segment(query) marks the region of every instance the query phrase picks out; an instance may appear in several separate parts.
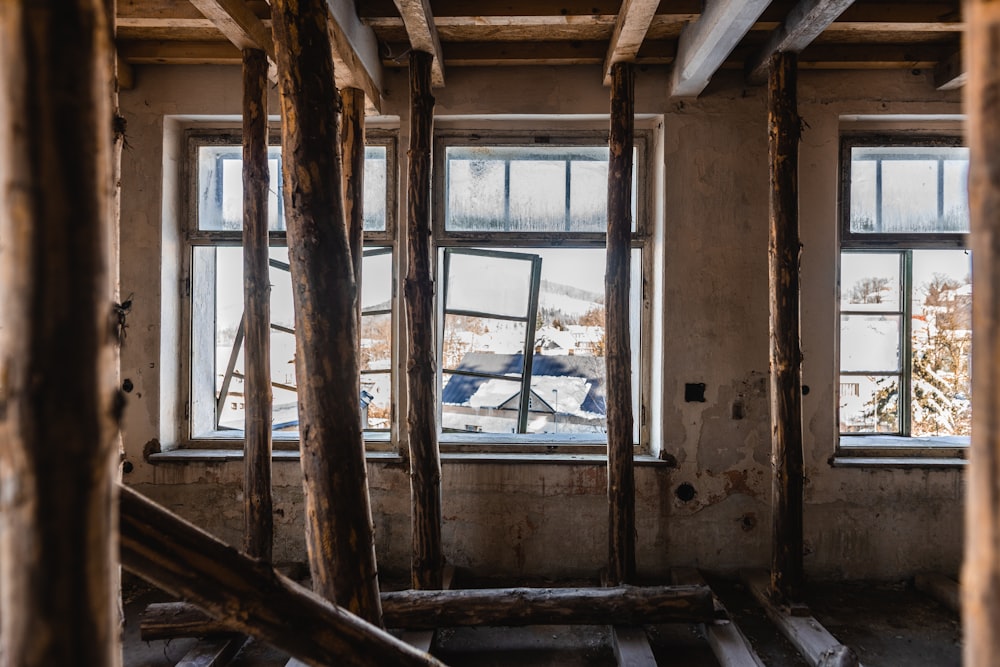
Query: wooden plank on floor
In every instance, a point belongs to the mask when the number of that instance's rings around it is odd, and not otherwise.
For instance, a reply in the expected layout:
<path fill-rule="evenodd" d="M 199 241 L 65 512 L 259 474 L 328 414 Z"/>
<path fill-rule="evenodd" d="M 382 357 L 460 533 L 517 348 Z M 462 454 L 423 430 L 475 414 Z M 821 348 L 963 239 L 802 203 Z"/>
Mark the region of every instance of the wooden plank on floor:
<path fill-rule="evenodd" d="M 222 667 L 232 660 L 246 642 L 246 636 L 211 638 L 201 640 L 177 663 L 176 667 Z"/>
<path fill-rule="evenodd" d="M 400 638 L 405 642 L 422 651 L 429 653 L 434 641 L 436 630 L 412 630 L 403 632 Z M 442 588 L 449 591 L 452 587 L 454 579 L 455 569 L 453 565 L 445 565 L 442 574 Z"/>
<path fill-rule="evenodd" d="M 779 630 L 796 648 L 812 667 L 862 667 L 854 651 L 842 644 L 832 635 L 814 618 L 808 615 L 793 615 L 773 602 L 770 597 L 770 578 L 767 572 L 760 570 L 742 572 L 743 581 L 765 611 L 769 618 Z"/>
<path fill-rule="evenodd" d="M 631 627 L 613 626 L 612 631 L 612 643 L 618 666 L 623 667 L 656 667 L 657 664 L 644 629 L 640 627 Z"/>
<path fill-rule="evenodd" d="M 749 641 L 732 619 L 720 599 L 712 594 L 718 620 L 710 624 L 702 624 L 701 629 L 721 667 L 766 667 L 752 647 Z M 698 570 L 693 568 L 677 568 L 672 571 L 673 583 L 679 585 L 707 585 Z"/>
<path fill-rule="evenodd" d="M 961 602 L 958 582 L 940 573 L 931 572 L 916 574 L 914 581 L 915 588 L 933 598 L 956 613 L 961 613 Z"/>

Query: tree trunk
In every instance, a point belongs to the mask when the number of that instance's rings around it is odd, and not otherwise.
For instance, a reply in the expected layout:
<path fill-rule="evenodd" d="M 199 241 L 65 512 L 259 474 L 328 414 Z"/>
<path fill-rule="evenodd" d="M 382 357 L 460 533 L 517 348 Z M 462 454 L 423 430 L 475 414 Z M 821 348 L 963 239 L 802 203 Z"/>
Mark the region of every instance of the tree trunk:
<path fill-rule="evenodd" d="M 711 622 L 714 613 L 711 590 L 702 584 L 689 586 L 585 588 L 577 589 L 538 589 L 524 588 L 435 591 L 406 591 L 382 593 L 383 618 L 387 627 L 411 629 L 432 629 L 440 627 L 489 625 L 510 627 L 537 624 L 568 625 L 636 625 L 671 622 Z M 158 603 L 149 605 L 140 620 L 141 637 L 146 641 L 184 637 L 216 635 L 233 632 L 231 624 L 215 620 L 193 605 L 185 603 Z"/>
<path fill-rule="evenodd" d="M 328 13 L 326 0 L 273 0 L 272 13 L 281 100 L 285 209 L 296 326 L 296 373 L 299 402 L 301 456 L 306 500 L 306 541 L 315 591 L 368 619 L 376 621 L 380 618 L 374 542 L 360 414 L 360 384 L 358 352 L 357 292 L 344 214 L 338 118 L 342 102 L 335 86 L 331 48 L 327 31 Z"/>
<path fill-rule="evenodd" d="M 405 644 L 382 630 L 276 573 L 270 565 L 241 553 L 126 487 L 121 487 L 121 539 L 122 561 L 126 568 L 171 593 L 191 601 L 217 619 L 223 620 L 235 631 L 255 636 L 314 666 L 345 665 L 380 667 L 387 665 L 429 666 L 442 664 Z"/>
<path fill-rule="evenodd" d="M 268 241 L 268 193 L 269 187 L 267 93 L 267 58 L 264 51 L 246 48 L 243 52 L 243 245 L 245 392 L 246 399 L 244 469 L 244 549 L 247 554 L 266 561 L 271 561 L 273 544 L 273 508 L 271 479 L 272 427 L 272 391 L 270 373 L 270 285 Z"/>
<path fill-rule="evenodd" d="M 114 501 L 118 459 L 116 436 L 123 400 L 116 390 L 109 250 L 112 246 L 111 173 L 112 127 L 111 32 L 104 0 L 9 2 L 0 3 L 0 186 L 0 434 L 0 606 L 0 650 L 3 664 L 21 667 L 120 665 Z"/>
<path fill-rule="evenodd" d="M 635 489 L 633 459 L 633 431 L 629 297 L 631 274 L 631 208 L 634 112 L 634 77 L 631 65 L 617 62 L 611 69 L 612 84 L 610 144 L 608 182 L 608 219 L 606 261 L 606 344 L 609 534 L 608 583 L 615 584 L 631 582 L 635 575 Z"/>
<path fill-rule="evenodd" d="M 965 0 L 963 15 L 966 24 L 965 57 L 969 75 L 965 91 L 965 108 L 968 115 L 967 133 L 970 150 L 969 185 L 969 207 L 971 219 L 973 270 L 973 322 L 972 390 L 975 402 L 972 420 L 972 438 L 967 475 L 965 558 L 961 580 L 964 636 L 964 664 L 968 667 L 984 667 L 995 664 L 1000 651 L 1000 538 L 1000 351 L 1000 98 L 997 94 L 1000 86 L 1000 5 L 984 0 Z"/>
<path fill-rule="evenodd" d="M 404 285 L 408 351 L 407 386 L 408 411 L 407 418 L 410 458 L 412 510 L 412 539 L 411 586 L 416 589 L 441 589 L 444 562 L 441 539 L 440 457 L 438 449 L 435 400 L 436 372 L 433 343 L 434 297 L 431 256 L 431 151 L 434 99 L 431 93 L 431 54 L 413 50 L 410 55 L 410 77 L 411 109 L 408 188 L 408 223 L 407 228 L 408 270 Z"/>
<path fill-rule="evenodd" d="M 803 574 L 803 467 L 801 405 L 801 360 L 799 326 L 799 258 L 797 165 L 800 130 L 796 90 L 797 55 L 779 52 L 770 61 L 768 126 L 770 171 L 769 289 L 770 369 L 772 444 L 772 520 L 773 524 L 771 582 L 772 593 L 787 600 L 799 600 Z"/>

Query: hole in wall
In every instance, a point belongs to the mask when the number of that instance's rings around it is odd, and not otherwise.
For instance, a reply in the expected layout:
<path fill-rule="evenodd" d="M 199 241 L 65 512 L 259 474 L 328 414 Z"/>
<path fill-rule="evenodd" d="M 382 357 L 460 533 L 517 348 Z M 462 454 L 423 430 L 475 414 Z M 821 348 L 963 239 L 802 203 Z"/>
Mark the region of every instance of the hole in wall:
<path fill-rule="evenodd" d="M 685 402 L 705 402 L 705 391 L 706 387 L 705 383 L 686 383 L 685 385 L 684 396 Z"/>
<path fill-rule="evenodd" d="M 683 502 L 688 502 L 694 499 L 696 492 L 695 488 L 689 483 L 686 482 L 679 485 L 675 491 L 676 497 Z"/>

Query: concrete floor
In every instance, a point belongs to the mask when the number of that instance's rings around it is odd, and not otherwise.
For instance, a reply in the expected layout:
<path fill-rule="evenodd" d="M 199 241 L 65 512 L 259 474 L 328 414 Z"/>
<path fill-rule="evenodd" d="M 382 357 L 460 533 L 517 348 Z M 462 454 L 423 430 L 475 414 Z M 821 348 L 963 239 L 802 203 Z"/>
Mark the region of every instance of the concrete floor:
<path fill-rule="evenodd" d="M 958 616 L 904 584 L 837 583 L 811 585 L 806 597 L 814 616 L 841 641 L 855 649 L 865 667 L 958 667 L 961 663 L 961 630 Z M 451 667 L 612 667 L 616 664 L 611 647 L 609 628 L 596 626 L 539 626 L 528 628 L 495 628 L 485 627 L 440 629 L 432 653 Z M 776 631 L 741 584 L 723 579 L 710 579 L 710 583 L 768 667 L 807 667 L 806 663 Z M 170 599 L 166 595 L 140 581 L 129 579 L 126 583 L 126 626 L 124 640 L 124 667 L 173 667 L 196 643 L 195 639 L 143 642 L 139 637 L 138 616 L 148 603 Z M 718 664 L 697 628 L 688 624 L 654 625 L 646 628 L 657 663 L 673 667 L 700 667 Z M 288 655 L 259 642 L 249 641 L 230 664 L 236 667 L 284 667 Z"/>

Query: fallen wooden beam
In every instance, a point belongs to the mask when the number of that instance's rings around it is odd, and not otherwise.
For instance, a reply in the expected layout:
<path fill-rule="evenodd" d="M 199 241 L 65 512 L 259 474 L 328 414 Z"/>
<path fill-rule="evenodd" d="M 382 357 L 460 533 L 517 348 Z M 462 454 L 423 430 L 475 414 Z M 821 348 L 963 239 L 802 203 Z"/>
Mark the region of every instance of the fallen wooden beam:
<path fill-rule="evenodd" d="M 625 627 L 613 626 L 611 630 L 612 647 L 619 667 L 657 667 L 657 663 L 651 647 L 645 630 L 640 627 Z"/>
<path fill-rule="evenodd" d="M 721 600 L 713 594 L 713 600 L 716 618 L 714 620 L 701 625 L 701 629 L 721 667 L 765 667 L 746 637 L 733 621 Z M 672 571 L 673 584 L 706 585 L 700 573 L 695 568 L 679 568 Z"/>
<path fill-rule="evenodd" d="M 961 613 L 961 600 L 959 584 L 953 579 L 942 574 L 934 572 L 918 573 L 913 580 L 916 589 L 930 596 L 956 613 Z"/>
<path fill-rule="evenodd" d="M 120 529 L 122 562 L 127 569 L 168 592 L 196 604 L 217 620 L 224 620 L 233 631 L 255 636 L 315 667 L 334 664 L 379 667 L 386 665 L 441 666 L 440 662 L 416 650 L 382 630 L 277 573 L 269 564 L 250 558 L 125 486 L 120 486 Z"/>
<path fill-rule="evenodd" d="M 532 625 L 604 625 L 635 626 L 651 623 L 682 622 L 708 622 L 714 617 L 711 591 L 706 587 L 685 585 L 650 587 L 623 586 L 603 588 L 519 588 L 451 590 L 413 590 L 381 593 L 383 617 L 386 627 L 413 629 L 485 625 L 514 627 Z M 192 606 L 178 603 L 162 603 L 149 606 L 140 621 L 141 636 L 145 641 L 183 636 L 201 636 L 238 629 L 227 621 L 215 622 Z"/>
<path fill-rule="evenodd" d="M 793 615 L 772 600 L 769 575 L 763 571 L 743 572 L 743 580 L 774 625 L 796 648 L 812 667 L 861 667 L 857 657 L 853 650 L 843 645 L 834 637 L 812 616 Z"/>
<path fill-rule="evenodd" d="M 222 667 L 230 662 L 240 650 L 247 641 L 243 636 L 231 638 L 215 638 L 202 640 L 192 647 L 176 665 L 176 667 Z"/>

